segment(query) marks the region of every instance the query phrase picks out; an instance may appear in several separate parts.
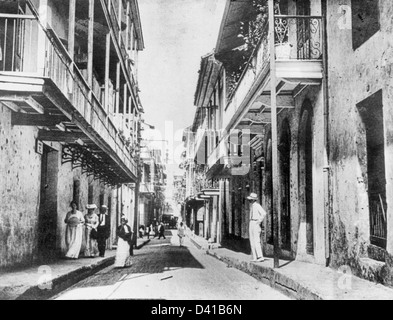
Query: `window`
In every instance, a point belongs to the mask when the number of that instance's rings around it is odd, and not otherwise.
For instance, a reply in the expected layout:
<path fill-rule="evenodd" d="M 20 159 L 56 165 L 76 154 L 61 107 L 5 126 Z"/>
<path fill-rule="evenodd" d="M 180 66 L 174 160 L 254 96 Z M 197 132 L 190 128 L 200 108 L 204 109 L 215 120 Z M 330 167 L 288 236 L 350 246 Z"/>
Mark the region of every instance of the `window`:
<path fill-rule="evenodd" d="M 387 210 L 386 193 L 385 151 L 384 148 L 384 131 L 382 93 L 382 89 L 357 105 L 360 115 L 364 125 L 366 134 L 368 191 L 370 218 L 370 240 L 372 244 L 385 249 L 387 236 L 387 219 L 386 214 Z"/>
<path fill-rule="evenodd" d="M 352 10 L 352 26 L 353 48 L 355 50 L 365 43 L 369 39 L 376 33 L 380 30 L 379 0 L 351 0 Z"/>

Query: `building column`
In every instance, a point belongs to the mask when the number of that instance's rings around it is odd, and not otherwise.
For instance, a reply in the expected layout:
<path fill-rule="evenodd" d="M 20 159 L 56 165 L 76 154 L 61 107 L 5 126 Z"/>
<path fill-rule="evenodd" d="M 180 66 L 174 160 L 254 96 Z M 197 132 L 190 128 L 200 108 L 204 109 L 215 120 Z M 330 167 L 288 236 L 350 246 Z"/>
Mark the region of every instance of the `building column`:
<path fill-rule="evenodd" d="M 110 78 L 109 80 L 110 64 L 110 52 L 111 40 L 111 36 L 109 32 L 106 36 L 106 44 L 105 63 L 105 110 L 107 114 L 107 120 L 109 116 L 109 84 Z"/>
<path fill-rule="evenodd" d="M 70 67 L 71 72 L 73 75 L 73 64 L 75 48 L 75 26 L 76 4 L 76 0 L 70 0 L 69 5 L 69 15 L 68 36 L 68 52 L 70 56 L 72 59 L 72 61 L 69 67 Z M 72 76 L 68 75 L 68 93 L 71 94 L 73 93 L 73 89 L 74 81 Z"/>
<path fill-rule="evenodd" d="M 93 62 L 94 40 L 94 0 L 89 0 L 89 11 L 88 38 L 88 61 L 87 68 L 88 84 L 91 89 L 93 88 Z"/>
<path fill-rule="evenodd" d="M 47 76 L 43 73 L 45 72 L 46 50 L 47 39 L 46 35 L 44 31 L 41 27 L 38 27 L 38 41 L 37 39 L 38 44 L 37 48 L 41 48 L 38 50 L 43 50 L 43 52 L 39 52 L 37 56 L 37 71 L 39 75 L 42 75 Z M 46 27 L 48 20 L 48 0 L 40 0 L 39 8 L 40 16 L 40 22 Z"/>

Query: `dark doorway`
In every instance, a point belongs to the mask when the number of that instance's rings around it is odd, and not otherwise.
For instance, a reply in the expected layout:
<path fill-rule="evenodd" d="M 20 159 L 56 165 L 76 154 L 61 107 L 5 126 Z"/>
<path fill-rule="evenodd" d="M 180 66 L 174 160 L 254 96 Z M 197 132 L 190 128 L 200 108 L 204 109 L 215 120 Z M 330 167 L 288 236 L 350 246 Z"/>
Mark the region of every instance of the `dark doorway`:
<path fill-rule="evenodd" d="M 50 261 L 57 258 L 56 247 L 57 217 L 58 219 L 57 204 L 57 193 L 58 171 L 58 152 L 45 145 L 44 145 L 41 163 L 41 180 L 40 203 L 38 222 L 38 257 L 41 262 L 46 261 Z"/>
<path fill-rule="evenodd" d="M 268 203 L 266 208 L 268 216 L 267 227 L 267 243 L 273 245 L 274 239 L 274 225 L 273 220 L 274 222 L 273 209 L 273 179 L 272 168 L 273 170 L 272 163 L 272 144 L 271 133 L 269 133 L 267 141 L 266 152 L 266 177 L 265 192 L 266 200 Z"/>
<path fill-rule="evenodd" d="M 314 251 L 313 204 L 313 112 L 311 102 L 307 99 L 303 104 L 299 136 L 299 165 L 300 199 L 303 206 L 302 214 L 305 219 L 306 227 L 307 248 L 306 249 L 308 254 L 313 255 Z"/>
<path fill-rule="evenodd" d="M 285 120 L 282 125 L 281 130 L 281 134 L 279 146 L 278 145 L 280 159 L 281 199 L 281 230 L 282 248 L 286 250 L 290 250 L 291 246 L 291 221 L 290 198 L 290 158 L 291 138 L 289 124 L 287 120 Z"/>
<path fill-rule="evenodd" d="M 384 136 L 383 101 L 382 89 L 357 105 L 361 117 L 366 130 L 367 165 L 368 187 L 368 192 L 370 216 L 370 239 L 371 243 L 382 248 L 386 249 L 387 241 L 387 219 L 386 214 L 387 210 L 386 191 L 385 151 L 384 146 L 385 140 Z"/>

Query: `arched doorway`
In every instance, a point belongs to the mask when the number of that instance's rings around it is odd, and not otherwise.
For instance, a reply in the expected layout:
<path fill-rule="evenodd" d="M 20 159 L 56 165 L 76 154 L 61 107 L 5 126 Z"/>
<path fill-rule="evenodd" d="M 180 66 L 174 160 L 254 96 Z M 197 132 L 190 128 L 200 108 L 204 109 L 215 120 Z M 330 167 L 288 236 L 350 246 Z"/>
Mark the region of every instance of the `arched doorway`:
<path fill-rule="evenodd" d="M 303 104 L 301 115 L 301 120 L 299 128 L 299 198 L 301 218 L 301 223 L 305 223 L 306 227 L 306 250 L 307 254 L 314 255 L 314 229 L 313 225 L 314 223 L 313 200 L 313 112 L 311 102 L 307 99 Z"/>
<path fill-rule="evenodd" d="M 279 153 L 280 175 L 281 204 L 281 230 L 282 248 L 286 250 L 291 250 L 291 219 L 290 196 L 290 169 L 291 147 L 291 135 L 290 130 L 289 123 L 286 118 L 281 125 L 281 134 L 279 143 L 278 147 Z"/>

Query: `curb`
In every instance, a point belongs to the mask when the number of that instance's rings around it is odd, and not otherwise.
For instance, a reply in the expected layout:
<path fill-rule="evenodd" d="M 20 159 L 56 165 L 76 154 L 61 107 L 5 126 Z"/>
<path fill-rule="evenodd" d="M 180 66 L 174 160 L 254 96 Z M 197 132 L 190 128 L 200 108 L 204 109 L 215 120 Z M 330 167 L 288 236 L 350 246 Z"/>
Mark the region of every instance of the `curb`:
<path fill-rule="evenodd" d="M 322 296 L 314 291 L 289 277 L 270 267 L 260 265 L 234 258 L 222 256 L 211 250 L 205 245 L 199 243 L 191 237 L 189 237 L 194 246 L 201 250 L 206 251 L 207 254 L 227 264 L 229 267 L 233 267 L 248 274 L 254 278 L 293 299 L 300 300 L 325 300 Z"/>
<path fill-rule="evenodd" d="M 82 266 L 66 274 L 61 275 L 53 279 L 49 285 L 51 285 L 51 289 L 42 289 L 41 285 L 29 286 L 5 287 L 0 289 L 0 300 L 42 300 L 49 299 L 54 296 L 70 287 L 78 282 L 83 280 L 90 276 L 115 263 L 115 254 L 114 256 L 108 257 L 100 261 L 90 265 Z M 150 239 L 149 239 L 136 246 L 137 250 L 142 248 L 142 247 L 150 242 Z"/>
<path fill-rule="evenodd" d="M 300 300 L 325 300 L 322 296 L 299 283 L 295 281 L 291 278 L 276 271 L 275 269 L 232 258 L 219 256 L 217 253 L 207 250 L 206 253 L 218 259 L 219 260 L 228 264 L 228 266 L 233 267 L 248 274 L 263 283 L 293 299 Z"/>
<path fill-rule="evenodd" d="M 71 286 L 80 281 L 113 264 L 115 260 L 115 255 L 104 259 L 96 263 L 87 266 L 83 266 L 69 273 L 60 276 L 52 280 L 51 289 L 41 289 L 39 285 L 33 286 L 29 288 L 24 292 L 15 298 L 15 300 L 41 300 L 48 299 L 52 297 Z"/>

